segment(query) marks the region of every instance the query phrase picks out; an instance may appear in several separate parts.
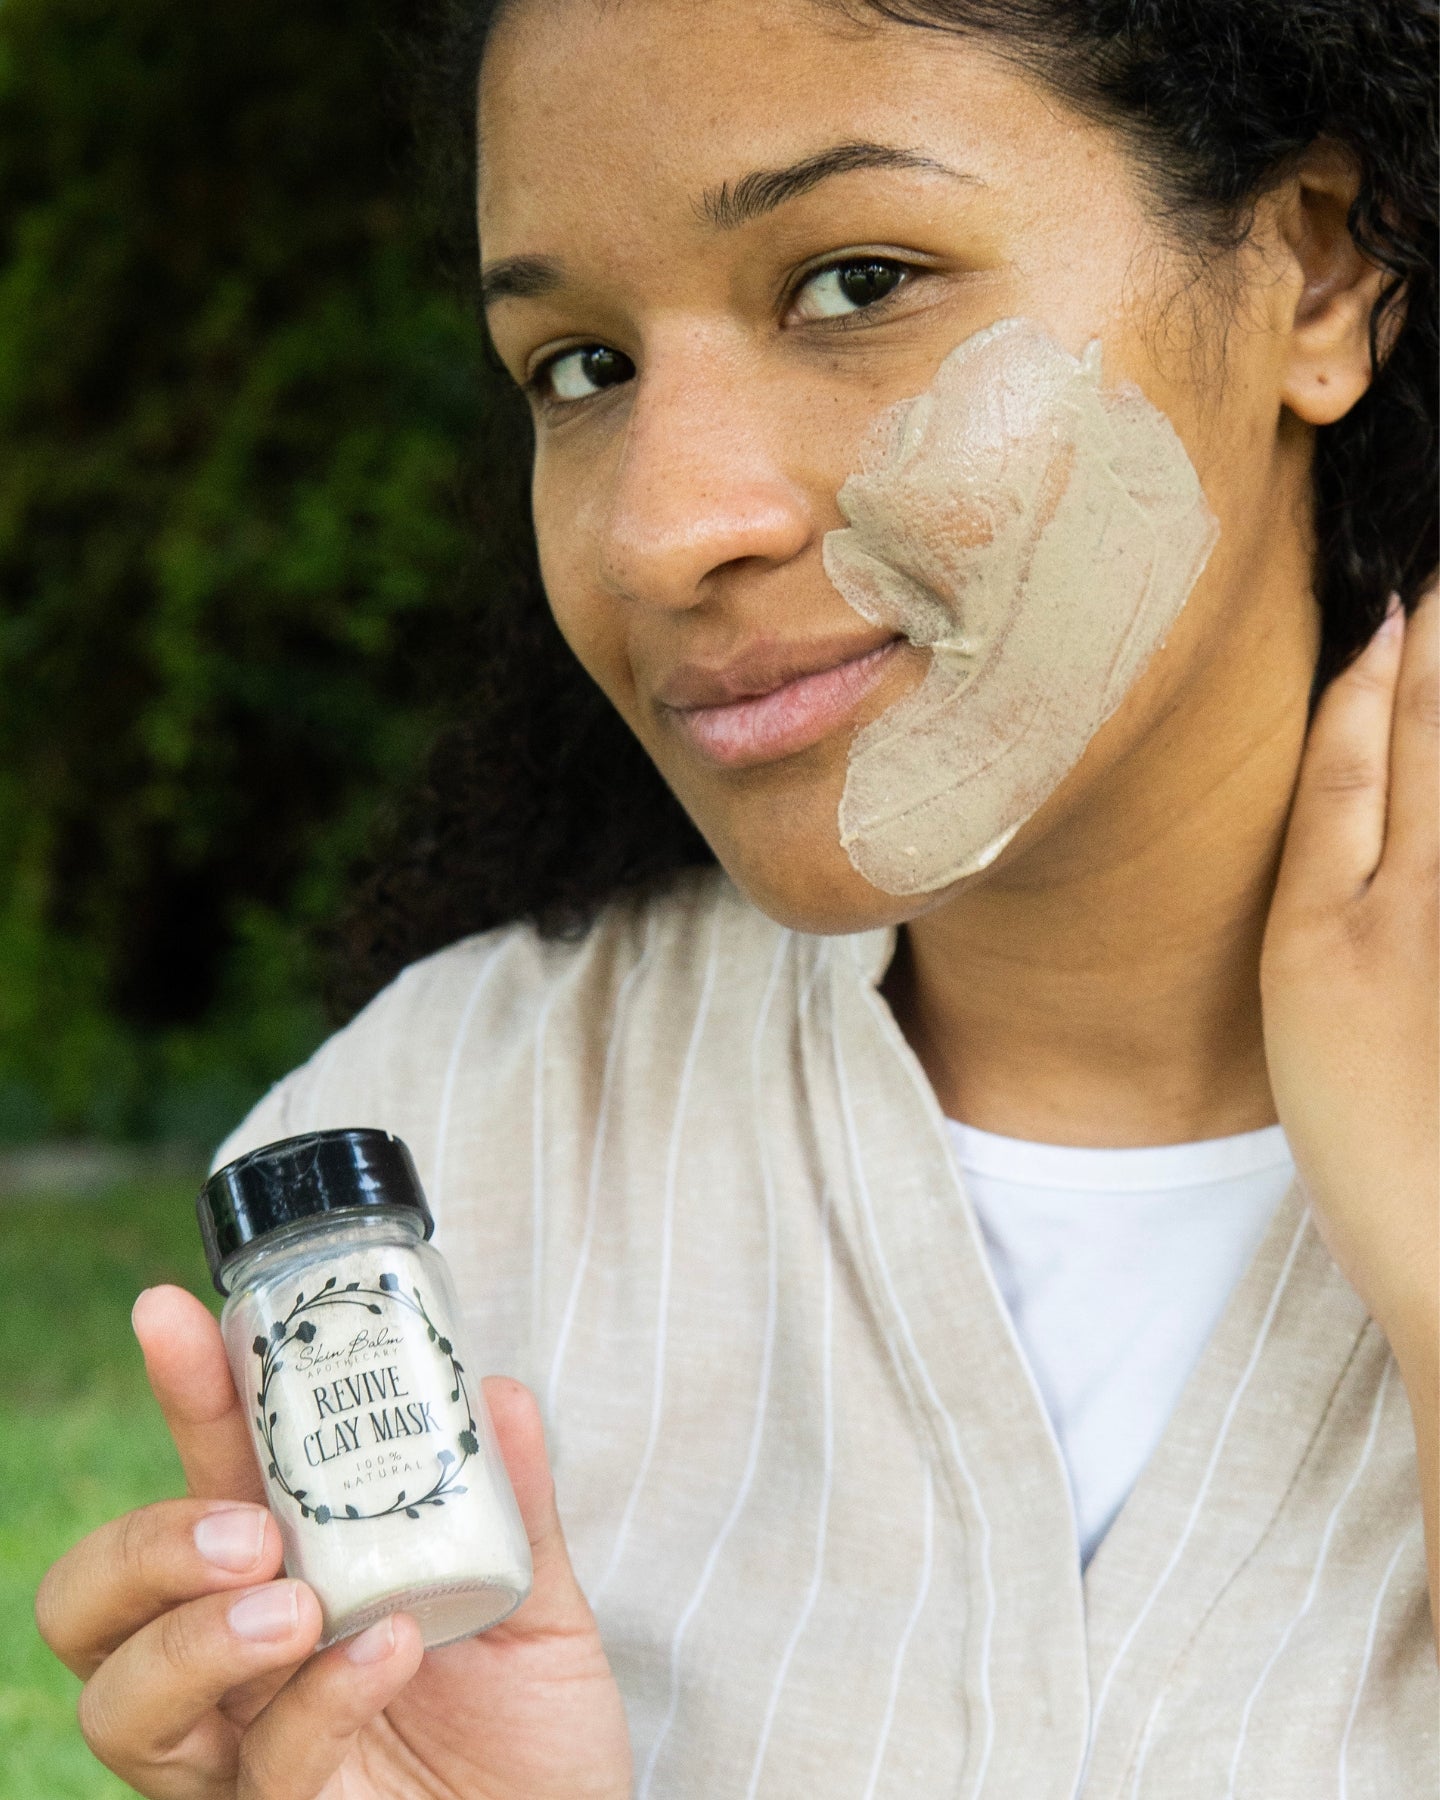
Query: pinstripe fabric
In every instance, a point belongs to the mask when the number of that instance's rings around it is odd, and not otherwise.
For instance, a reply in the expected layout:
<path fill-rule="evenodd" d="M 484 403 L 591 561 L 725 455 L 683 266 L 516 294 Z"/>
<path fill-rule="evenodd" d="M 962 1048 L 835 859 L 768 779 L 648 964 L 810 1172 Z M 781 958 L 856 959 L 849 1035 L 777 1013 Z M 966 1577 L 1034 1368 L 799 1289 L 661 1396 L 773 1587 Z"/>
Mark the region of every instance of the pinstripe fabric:
<path fill-rule="evenodd" d="M 466 1305 L 473 1365 L 519 1374 L 542 1396 L 571 1547 L 625 1693 L 636 1750 L 637 1800 L 1341 1800 L 1435 1800 L 1437 1697 L 1409 1416 L 1383 1340 L 1325 1254 L 1296 1193 L 1283 1204 L 1135 1491 L 1081 1580 L 1064 1468 L 987 1263 L 933 1097 L 876 989 L 893 947 L 888 932 L 826 942 L 781 931 L 709 873 L 656 902 L 613 908 L 581 944 L 544 944 L 520 927 L 468 940 L 414 967 L 256 1109 L 220 1155 L 315 1125 L 382 1124 L 410 1142 L 438 1207 L 440 1234 Z"/>

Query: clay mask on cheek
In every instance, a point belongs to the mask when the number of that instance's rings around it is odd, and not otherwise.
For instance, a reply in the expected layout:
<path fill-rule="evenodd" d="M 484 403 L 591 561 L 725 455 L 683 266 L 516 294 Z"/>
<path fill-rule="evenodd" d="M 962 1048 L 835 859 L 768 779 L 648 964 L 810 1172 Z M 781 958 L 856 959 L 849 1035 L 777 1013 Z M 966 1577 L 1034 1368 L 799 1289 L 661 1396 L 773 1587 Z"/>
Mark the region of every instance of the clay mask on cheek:
<path fill-rule="evenodd" d="M 890 410 L 878 420 L 863 468 L 844 483 L 837 499 L 848 524 L 824 538 L 824 567 L 840 594 L 871 623 L 890 627 L 933 654 L 924 681 L 854 737 L 839 814 L 841 842 L 855 868 L 876 887 L 898 896 L 931 893 L 986 867 L 1064 778 L 1159 648 L 1203 568 L 1219 532 L 1193 467 L 1170 422 L 1133 387 L 1102 389 L 1098 343 L 1077 360 L 1031 321 L 1011 318 L 970 337 L 945 358 L 927 392 Z"/>

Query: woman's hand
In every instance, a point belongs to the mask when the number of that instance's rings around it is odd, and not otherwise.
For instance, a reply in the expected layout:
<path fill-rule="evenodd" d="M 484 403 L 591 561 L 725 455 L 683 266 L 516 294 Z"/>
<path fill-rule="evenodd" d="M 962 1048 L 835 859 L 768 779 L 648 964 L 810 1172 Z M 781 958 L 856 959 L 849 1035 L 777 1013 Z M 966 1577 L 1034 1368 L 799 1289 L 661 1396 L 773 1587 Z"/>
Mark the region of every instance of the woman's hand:
<path fill-rule="evenodd" d="M 1326 1245 L 1388 1338 L 1407 1389 L 1416 1426 L 1431 1575 L 1432 1610 L 1437 1618 L 1437 1370 L 1440 1330 L 1440 867 L 1440 607 L 1433 587 L 1408 622 L 1397 608 L 1358 660 L 1326 689 L 1311 727 L 1265 939 L 1261 973 L 1267 1057 L 1274 1099 Z"/>
<path fill-rule="evenodd" d="M 313 1657 L 322 1622 L 316 1597 L 303 1583 L 282 1580 L 279 1530 L 263 1506 L 263 1490 L 216 1322 L 196 1298 L 176 1288 L 157 1288 L 138 1300 L 134 1319 L 152 1385 L 180 1454 L 190 1496 L 140 1509 L 97 1530 L 52 1567 L 38 1592 L 37 1617 L 45 1641 L 82 1680 L 81 1726 L 94 1754 L 150 1800 L 499 1800 L 623 1800 L 630 1792 L 630 1753 L 623 1709 L 591 1611 L 570 1570 L 537 1412 L 528 1390 L 509 1380 L 486 1381 L 485 1395 L 530 1539 L 534 1561 L 533 1594 L 511 1618 L 485 1635 L 424 1655 L 416 1622 L 402 1614 Z"/>

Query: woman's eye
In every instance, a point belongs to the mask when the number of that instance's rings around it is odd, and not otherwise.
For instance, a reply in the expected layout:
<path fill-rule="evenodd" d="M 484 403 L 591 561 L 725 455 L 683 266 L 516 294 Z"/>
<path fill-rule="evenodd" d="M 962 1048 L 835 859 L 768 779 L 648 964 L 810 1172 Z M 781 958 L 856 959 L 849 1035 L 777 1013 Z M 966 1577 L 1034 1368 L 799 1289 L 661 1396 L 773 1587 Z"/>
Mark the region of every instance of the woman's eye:
<path fill-rule="evenodd" d="M 796 309 L 805 320 L 839 317 L 864 309 L 886 298 L 904 282 L 908 272 L 903 265 L 874 258 L 866 258 L 841 263 L 819 271 L 805 282 L 797 295 Z"/>
<path fill-rule="evenodd" d="M 562 353 L 542 368 L 537 379 L 547 396 L 563 402 L 582 400 L 631 379 L 635 373 L 633 363 L 623 354 L 603 346 L 592 345 Z"/>

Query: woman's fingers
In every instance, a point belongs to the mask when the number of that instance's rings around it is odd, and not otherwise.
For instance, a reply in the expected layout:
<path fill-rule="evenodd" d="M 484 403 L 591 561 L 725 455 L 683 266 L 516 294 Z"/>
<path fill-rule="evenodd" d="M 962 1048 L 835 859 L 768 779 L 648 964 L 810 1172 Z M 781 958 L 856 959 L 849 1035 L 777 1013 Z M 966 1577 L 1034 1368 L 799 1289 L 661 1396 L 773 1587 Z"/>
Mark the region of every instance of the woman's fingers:
<path fill-rule="evenodd" d="M 283 1552 L 279 1531 L 270 1515 L 259 1506 L 176 1500 L 159 1502 L 109 1522 L 82 1540 L 47 1572 L 36 1599 L 36 1618 L 42 1638 L 65 1664 L 84 1679 L 127 1638 L 174 1606 L 210 1593 L 263 1582 L 280 1571 Z"/>
<path fill-rule="evenodd" d="M 1356 661 L 1333 681 L 1322 696 L 1311 725 L 1294 798 L 1275 898 L 1275 911 L 1283 915 L 1293 906 L 1303 912 L 1325 911 L 1355 898 L 1374 874 L 1384 846 L 1390 762 L 1391 726 L 1405 634 L 1404 614 L 1396 606 Z"/>
<path fill-rule="evenodd" d="M 131 1321 L 143 1352 L 149 1381 L 175 1443 L 191 1495 L 263 1503 L 265 1495 L 251 1444 L 244 1410 L 235 1390 L 217 1321 L 195 1296 L 176 1286 L 160 1286 L 143 1291 L 135 1303 Z"/>
<path fill-rule="evenodd" d="M 101 1663 L 82 1692 L 79 1711 L 82 1732 L 95 1755 L 142 1792 L 194 1793 L 233 1776 L 239 1735 L 218 1715 L 218 1704 L 230 1690 L 261 1675 L 298 1664 L 311 1653 L 323 1627 L 319 1605 L 310 1589 L 295 1581 L 277 1581 L 233 1593 L 218 1593 L 172 1608 L 132 1635 Z M 174 1772 L 175 1782 L 156 1781 L 156 1772 Z"/>
<path fill-rule="evenodd" d="M 254 1719 L 241 1742 L 237 1800 L 312 1800 L 343 1762 L 359 1732 L 391 1702 L 419 1668 L 423 1649 L 417 1624 L 403 1614 L 331 1649 L 302 1668 Z M 604 1655 L 588 1604 L 574 1577 L 559 1518 L 538 1408 L 530 1392 L 518 1381 L 496 1376 L 483 1382 L 484 1401 L 511 1479 L 532 1550 L 534 1577 L 533 1593 L 515 1615 L 477 1642 L 496 1657 L 538 1638 L 593 1640 L 595 1664 L 604 1667 Z M 615 1731 L 623 1739 L 623 1719 L 617 1696 Z"/>
<path fill-rule="evenodd" d="M 1389 807 L 1383 862 L 1406 875 L 1420 875 L 1433 883 L 1440 852 L 1440 601 L 1433 586 L 1424 596 L 1407 624 L 1403 659 L 1398 677 L 1391 742 Z"/>
<path fill-rule="evenodd" d="M 522 1383 L 507 1377 L 489 1377 L 482 1383 L 483 1395 L 530 1543 L 534 1571 L 532 1593 L 514 1615 L 491 1634 L 493 1638 L 560 1633 L 593 1628 L 593 1615 L 573 1573 L 560 1521 L 539 1410 L 532 1394 Z"/>
<path fill-rule="evenodd" d="M 333 1647 L 307 1664 L 254 1720 L 241 1743 L 236 1800 L 314 1800 L 351 1751 L 357 1733 L 382 1711 L 418 1670 L 424 1650 L 420 1630 L 412 1618 L 398 1614 Z"/>

